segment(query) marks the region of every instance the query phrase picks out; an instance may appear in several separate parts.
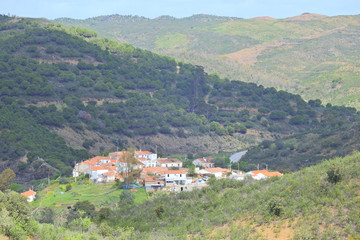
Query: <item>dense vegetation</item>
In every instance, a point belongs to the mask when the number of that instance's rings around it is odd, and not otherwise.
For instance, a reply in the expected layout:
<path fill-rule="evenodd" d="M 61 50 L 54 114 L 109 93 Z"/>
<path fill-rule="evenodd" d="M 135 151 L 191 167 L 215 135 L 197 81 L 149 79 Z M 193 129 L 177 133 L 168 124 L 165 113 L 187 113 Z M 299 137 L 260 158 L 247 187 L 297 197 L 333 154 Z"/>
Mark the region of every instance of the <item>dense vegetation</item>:
<path fill-rule="evenodd" d="M 259 139 L 272 140 L 301 133 L 306 136 L 317 131 L 329 135 L 340 134 L 354 125 L 358 119 L 358 114 L 355 109 L 342 107 L 322 106 L 320 100 L 304 101 L 300 96 L 253 84 L 223 79 L 215 74 L 207 75 L 201 67 L 180 62 L 168 57 L 164 57 L 107 39 L 97 39 L 94 32 L 79 28 L 66 29 L 59 25 L 41 23 L 33 20 L 17 18 L 13 19 L 3 16 L 0 23 L 1 35 L 0 75 L 1 147 L 2 151 L 1 160 L 11 167 L 15 160 L 27 155 L 27 162 L 16 163 L 18 170 L 36 169 L 41 163 L 32 164 L 33 160 L 40 156 L 58 170 L 57 174 L 69 174 L 73 162 L 89 156 L 83 149 L 90 149 L 97 141 L 89 137 L 79 144 L 83 150 L 76 150 L 68 146 L 62 138 L 52 132 L 58 129 L 70 128 L 75 132 L 82 133 L 89 131 L 115 138 L 119 147 L 127 147 L 127 138 L 142 137 L 143 141 L 148 141 L 152 137 L 160 134 L 181 138 L 192 136 L 222 136 L 240 140 L 249 132 Z M 341 152 L 324 152 L 318 157 L 306 162 L 298 161 L 290 167 L 296 169 L 315 163 L 324 157 L 345 154 L 353 150 L 354 142 L 347 142 L 344 136 L 345 141 L 337 143 L 339 147 L 347 144 L 351 146 Z M 285 167 L 283 163 L 272 162 L 271 168 Z M 285 161 L 289 161 L 293 152 L 287 151 Z M 295 143 L 291 148 L 301 152 Z M 167 152 L 166 148 L 160 150 Z"/>
<path fill-rule="evenodd" d="M 28 203 L 15 192 L 0 192 L 1 218 L 0 223 L 1 233 L 19 240 L 25 236 L 30 236 L 34 239 L 109 239 L 117 238 L 124 239 L 221 239 L 229 237 L 233 239 L 263 239 L 271 236 L 278 239 L 356 239 L 360 232 L 359 189 L 360 154 L 356 153 L 342 159 L 336 158 L 282 177 L 259 181 L 247 179 L 243 181 L 221 180 L 210 180 L 210 187 L 190 192 L 182 192 L 178 194 L 158 194 L 150 200 L 139 203 L 134 202 L 134 194 L 128 190 L 123 190 L 118 198 L 118 205 L 106 206 L 96 209 L 94 203 L 87 201 L 79 201 L 69 209 L 50 207 L 44 207 L 31 211 Z M 46 198 L 54 194 L 51 190 L 46 194 Z"/>
<path fill-rule="evenodd" d="M 359 15 L 329 17 L 313 14 L 305 14 L 291 18 L 279 19 L 265 18 L 243 19 L 205 15 L 197 15 L 179 19 L 168 17 L 162 17 L 151 19 L 142 17 L 113 15 L 96 17 L 83 20 L 65 19 L 58 19 L 54 21 L 71 26 L 85 27 L 97 31 L 101 37 L 106 37 L 165 55 L 174 57 L 198 65 L 205 66 L 206 72 L 217 72 L 222 76 L 232 79 L 256 83 L 299 94 L 307 100 L 311 100 L 315 96 L 326 103 L 349 106 L 359 108 L 360 104 L 358 97 L 359 92 L 358 69 L 360 63 L 358 57 L 359 33 L 360 19 Z"/>

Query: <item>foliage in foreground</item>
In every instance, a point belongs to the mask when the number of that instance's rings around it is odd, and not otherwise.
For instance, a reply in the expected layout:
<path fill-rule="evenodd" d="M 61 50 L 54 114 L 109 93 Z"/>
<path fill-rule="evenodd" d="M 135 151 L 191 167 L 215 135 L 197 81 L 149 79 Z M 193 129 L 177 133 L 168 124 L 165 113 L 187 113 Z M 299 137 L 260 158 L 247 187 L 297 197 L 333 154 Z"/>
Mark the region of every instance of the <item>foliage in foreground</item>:
<path fill-rule="evenodd" d="M 224 180 L 212 181 L 210 186 L 203 190 L 173 194 L 159 194 L 152 200 L 137 204 L 127 200 L 123 195 L 116 207 L 103 209 L 97 212 L 90 203 L 85 202 L 77 204 L 76 209 L 58 211 L 53 225 L 48 223 L 39 223 L 33 219 L 30 213 L 28 204 L 23 199 L 16 204 L 8 204 L 9 200 L 19 195 L 13 192 L 1 193 L 0 203 L 2 208 L 0 224 L 2 233 L 18 240 L 30 234 L 35 239 L 171 239 L 185 239 L 189 237 L 195 239 L 219 239 L 229 237 L 236 239 L 263 239 L 264 235 L 261 230 L 269 226 L 285 224 L 292 230 L 292 239 L 345 239 L 358 236 L 360 232 L 359 188 L 360 152 L 342 159 L 338 158 L 307 168 L 295 173 L 286 175 L 281 178 L 274 178 L 264 181 L 236 181 Z M 25 205 L 19 214 L 14 215 L 13 206 Z M 74 215 L 77 210 L 75 217 L 64 222 L 64 216 Z M 336 183 L 332 182 L 333 176 L 338 176 Z M 26 221 L 27 225 L 21 225 L 22 221 Z"/>

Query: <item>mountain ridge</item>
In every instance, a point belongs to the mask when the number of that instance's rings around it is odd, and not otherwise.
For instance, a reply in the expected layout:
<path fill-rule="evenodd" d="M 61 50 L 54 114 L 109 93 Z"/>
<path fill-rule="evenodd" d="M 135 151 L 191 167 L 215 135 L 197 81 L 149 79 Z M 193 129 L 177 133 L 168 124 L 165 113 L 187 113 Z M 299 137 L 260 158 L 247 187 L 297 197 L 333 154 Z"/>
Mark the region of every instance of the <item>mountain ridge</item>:
<path fill-rule="evenodd" d="M 89 28 L 98 32 L 100 36 L 123 42 L 161 54 L 166 55 L 198 65 L 203 65 L 208 73 L 216 72 L 230 79 L 256 83 L 269 87 L 274 87 L 279 90 L 284 90 L 299 94 L 309 101 L 315 94 L 325 103 L 359 108 L 360 103 L 357 97 L 359 86 L 355 80 L 358 75 L 357 41 L 359 35 L 360 17 L 356 15 L 325 16 L 318 14 L 306 13 L 293 17 L 278 19 L 223 19 L 219 22 L 213 21 L 200 21 L 188 19 L 172 19 L 171 24 L 165 20 L 159 21 L 149 19 L 143 24 L 130 23 L 126 25 L 113 25 L 109 23 L 101 23 L 94 21 L 90 24 L 86 21 L 81 22 L 71 21 L 66 24 Z M 322 84 L 327 86 L 324 91 Z M 262 48 L 257 51 L 253 48 Z"/>

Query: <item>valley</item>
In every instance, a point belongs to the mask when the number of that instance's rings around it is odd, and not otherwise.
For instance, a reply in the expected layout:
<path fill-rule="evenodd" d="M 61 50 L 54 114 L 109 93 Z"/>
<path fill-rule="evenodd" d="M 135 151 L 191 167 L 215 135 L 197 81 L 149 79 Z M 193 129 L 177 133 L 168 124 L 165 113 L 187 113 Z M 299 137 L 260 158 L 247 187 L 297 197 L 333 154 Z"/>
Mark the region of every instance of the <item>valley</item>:
<path fill-rule="evenodd" d="M 359 19 L 358 15 L 328 17 L 324 15 L 306 14 L 284 19 L 265 17 L 246 19 L 201 14 L 179 19 L 167 16 L 152 19 L 135 16 L 110 15 L 81 20 L 63 18 L 52 20 L 0 15 L 0 238 L 11 239 L 260 239 L 357 239 L 360 233 L 359 204 L 360 117 L 358 110 L 358 37 Z M 230 155 L 236 152 L 244 154 L 239 161 L 230 161 Z"/>

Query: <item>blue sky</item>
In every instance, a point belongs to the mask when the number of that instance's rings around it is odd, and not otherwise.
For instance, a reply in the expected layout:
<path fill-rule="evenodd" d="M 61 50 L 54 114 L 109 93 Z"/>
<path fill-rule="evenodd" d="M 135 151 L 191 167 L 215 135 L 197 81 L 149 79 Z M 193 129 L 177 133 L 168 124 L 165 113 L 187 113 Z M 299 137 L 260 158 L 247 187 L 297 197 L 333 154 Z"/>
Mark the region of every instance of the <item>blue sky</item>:
<path fill-rule="evenodd" d="M 0 0 L 0 13 L 28 17 L 42 17 L 50 19 L 54 19 L 60 17 L 67 17 L 81 19 L 103 15 L 115 14 L 128 15 L 136 15 L 154 18 L 163 15 L 169 15 L 177 17 L 185 17 L 201 13 L 222 16 L 229 16 L 247 18 L 262 16 L 268 16 L 278 18 L 285 18 L 301 14 L 306 12 L 317 13 L 331 16 L 340 15 L 351 15 L 360 14 L 360 0 L 255 0 Z"/>

